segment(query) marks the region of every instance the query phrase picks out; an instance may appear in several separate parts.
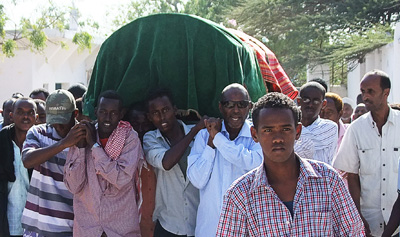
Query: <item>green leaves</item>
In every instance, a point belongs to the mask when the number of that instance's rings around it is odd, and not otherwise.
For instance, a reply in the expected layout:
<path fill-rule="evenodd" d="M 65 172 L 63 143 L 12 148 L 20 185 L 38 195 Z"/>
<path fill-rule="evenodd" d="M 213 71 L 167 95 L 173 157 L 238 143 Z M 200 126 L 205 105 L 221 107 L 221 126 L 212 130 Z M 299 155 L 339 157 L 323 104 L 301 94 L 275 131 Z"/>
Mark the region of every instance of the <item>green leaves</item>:
<path fill-rule="evenodd" d="M 79 32 L 74 35 L 72 42 L 78 45 L 78 52 L 82 52 L 83 50 L 87 48 L 89 51 L 90 53 L 92 44 L 91 46 L 92 37 L 89 33 L 85 32 Z"/>

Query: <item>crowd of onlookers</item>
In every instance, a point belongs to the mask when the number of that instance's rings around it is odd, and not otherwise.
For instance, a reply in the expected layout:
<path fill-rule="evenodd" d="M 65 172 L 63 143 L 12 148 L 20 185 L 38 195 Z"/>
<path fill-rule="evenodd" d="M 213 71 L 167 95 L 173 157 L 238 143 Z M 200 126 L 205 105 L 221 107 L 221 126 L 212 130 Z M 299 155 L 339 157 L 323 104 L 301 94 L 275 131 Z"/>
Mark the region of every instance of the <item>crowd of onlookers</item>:
<path fill-rule="evenodd" d="M 94 118 L 83 115 L 86 87 L 77 83 L 66 90 L 57 90 L 51 93 L 42 88 L 32 91 L 28 98 L 17 92 L 3 103 L 0 137 L 0 236 L 207 236 L 390 236 L 396 233 L 400 222 L 400 200 L 397 194 L 400 140 L 395 138 L 400 131 L 399 104 L 387 105 L 391 84 L 387 74 L 378 69 L 365 74 L 360 83 L 360 95 L 355 100 L 330 92 L 324 81 L 319 79 L 312 80 L 301 87 L 295 102 L 284 94 L 275 92 L 267 94 L 254 103 L 245 87 L 236 83 L 228 85 L 222 90 L 219 104 L 220 118 L 201 116 L 194 110 L 178 110 L 169 90 L 155 88 L 145 101 L 124 108 L 124 99 L 115 90 L 102 91 L 96 101 Z"/>

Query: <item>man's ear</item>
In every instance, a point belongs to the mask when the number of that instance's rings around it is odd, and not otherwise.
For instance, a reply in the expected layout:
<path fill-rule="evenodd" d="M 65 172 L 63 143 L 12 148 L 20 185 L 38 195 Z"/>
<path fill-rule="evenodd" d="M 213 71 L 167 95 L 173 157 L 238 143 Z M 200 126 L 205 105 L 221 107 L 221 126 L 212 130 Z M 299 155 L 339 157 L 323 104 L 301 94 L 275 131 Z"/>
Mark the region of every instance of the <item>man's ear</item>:
<path fill-rule="evenodd" d="M 255 127 L 253 126 L 249 129 L 251 129 L 251 135 L 254 141 L 257 142 L 258 142 L 257 133 L 257 131 Z"/>
<path fill-rule="evenodd" d="M 322 109 L 324 109 L 325 108 L 327 104 L 327 100 L 325 99 L 323 99 L 322 104 Z"/>
<path fill-rule="evenodd" d="M 13 121 L 13 112 L 9 112 L 9 115 L 10 121 Z"/>
<path fill-rule="evenodd" d="M 296 140 L 298 140 L 301 134 L 302 129 L 302 125 L 300 121 L 296 126 Z"/>
<path fill-rule="evenodd" d="M 385 96 L 389 96 L 390 90 L 391 89 L 387 88 L 383 90 L 383 92 Z"/>
<path fill-rule="evenodd" d="M 127 109 L 126 108 L 122 108 L 121 111 L 119 119 L 120 120 L 124 117 L 127 112 Z"/>
<path fill-rule="evenodd" d="M 218 105 L 219 110 L 221 114 L 223 114 L 223 110 L 221 102 L 219 102 Z"/>
<path fill-rule="evenodd" d="M 79 110 L 77 109 L 76 108 L 73 112 L 74 119 L 75 117 L 76 119 L 79 113 Z"/>

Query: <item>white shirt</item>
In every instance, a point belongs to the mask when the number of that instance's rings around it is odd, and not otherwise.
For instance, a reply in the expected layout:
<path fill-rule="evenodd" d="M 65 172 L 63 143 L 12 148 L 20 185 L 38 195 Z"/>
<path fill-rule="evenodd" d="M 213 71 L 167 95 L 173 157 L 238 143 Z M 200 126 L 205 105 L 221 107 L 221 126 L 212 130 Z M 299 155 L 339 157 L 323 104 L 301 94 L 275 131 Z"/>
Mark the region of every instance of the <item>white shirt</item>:
<path fill-rule="evenodd" d="M 194 145 L 188 158 L 188 167 L 187 174 L 189 179 L 200 191 L 200 202 L 197 214 L 196 229 L 196 237 L 208 236 L 215 236 L 222 207 L 223 197 L 228 188 L 235 180 L 251 170 L 259 166 L 263 160 L 261 146 L 252 139 L 250 131 L 251 123 L 246 120 L 238 136 L 231 142 L 223 121 L 221 132 L 217 133 L 214 138 L 213 143 L 216 149 L 214 149 L 207 145 L 209 134 L 206 129 L 201 130 L 197 135 L 195 139 Z"/>
<path fill-rule="evenodd" d="M 382 128 L 382 136 L 380 135 L 377 127 L 370 113 L 365 114 L 350 124 L 345 134 L 334 163 L 334 167 L 349 173 L 359 174 L 361 187 L 361 195 L 360 204 L 362 214 L 368 223 L 371 231 L 374 236 L 379 236 L 383 233 L 384 227 L 384 222 L 388 222 L 394 202 L 397 198 L 397 194 L 396 190 L 398 175 L 398 159 L 400 155 L 400 140 L 398 137 L 400 133 L 400 112 L 395 110 L 390 109 L 387 121 Z"/>
<path fill-rule="evenodd" d="M 312 140 L 314 145 L 314 153 L 312 159 L 324 162 L 331 165 L 335 154 L 337 145 L 338 137 L 338 128 L 337 124 L 332 121 L 318 117 L 313 123 L 306 127 L 303 126 L 301 135 L 299 140 L 302 140 L 308 138 Z M 310 148 L 307 146 L 296 147 L 297 143 L 295 147 L 295 152 L 299 153 L 302 150 L 306 150 Z M 305 131 L 309 131 L 306 134 Z"/>
<path fill-rule="evenodd" d="M 154 167 L 157 178 L 156 192 L 155 209 L 153 215 L 153 221 L 158 220 L 164 229 L 176 235 L 181 235 L 194 236 L 196 221 L 197 208 L 199 203 L 199 190 L 194 187 L 187 178 L 185 179 L 184 175 L 178 163 L 168 171 L 163 168 L 162 162 L 164 155 L 170 148 L 170 146 L 161 133 L 159 129 L 147 132 L 144 136 L 143 141 L 143 149 L 145 153 L 147 161 Z M 186 126 L 183 122 L 178 120 L 183 127 L 185 134 L 189 133 L 192 126 Z M 189 146 L 189 150 L 193 143 L 193 141 Z"/>

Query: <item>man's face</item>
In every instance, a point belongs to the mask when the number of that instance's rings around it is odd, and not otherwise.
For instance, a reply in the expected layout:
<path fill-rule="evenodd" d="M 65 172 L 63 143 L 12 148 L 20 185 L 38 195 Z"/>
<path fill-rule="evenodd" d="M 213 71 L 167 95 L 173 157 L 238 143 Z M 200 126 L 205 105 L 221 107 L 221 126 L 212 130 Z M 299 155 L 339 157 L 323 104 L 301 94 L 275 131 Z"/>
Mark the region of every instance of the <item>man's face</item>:
<path fill-rule="evenodd" d="M 335 106 L 335 105 L 334 101 L 330 98 L 327 98 L 326 100 L 327 102 L 325 108 L 322 109 L 321 113 L 321 117 L 325 119 L 328 119 L 336 123 L 338 123 L 340 118 L 341 118 L 342 112 L 338 112 Z"/>
<path fill-rule="evenodd" d="M 363 103 L 362 105 L 358 105 L 355 110 L 354 112 L 353 119 L 354 120 L 366 113 L 368 112 L 368 111 Z"/>
<path fill-rule="evenodd" d="M 8 102 L 4 104 L 2 116 L 3 116 L 3 127 L 8 125 L 12 123 L 13 123 L 11 116 L 10 118 L 10 114 L 12 111 L 12 105 L 15 100 L 9 100 Z"/>
<path fill-rule="evenodd" d="M 46 123 L 46 119 L 45 106 L 42 104 L 38 103 L 37 106 L 37 115 L 38 115 L 36 120 L 36 124 L 42 124 Z"/>
<path fill-rule="evenodd" d="M 244 123 L 252 106 L 247 95 L 246 96 L 245 92 L 237 88 L 232 88 L 224 93 L 223 100 L 219 104 L 219 109 L 221 113 L 224 120 L 225 125 L 228 131 L 233 130 L 240 130 Z"/>
<path fill-rule="evenodd" d="M 385 106 L 387 106 L 387 98 L 389 94 L 390 89 L 386 88 L 388 89 L 382 90 L 382 89 L 380 85 L 380 76 L 374 75 L 369 75 L 361 81 L 360 88 L 365 106 L 366 106 L 367 110 L 374 112 L 379 110 Z"/>
<path fill-rule="evenodd" d="M 147 117 L 145 112 L 140 111 L 136 110 L 131 110 L 128 115 L 129 119 L 129 122 L 133 128 L 138 134 L 141 141 L 145 133 L 153 129 L 154 127 Z"/>
<path fill-rule="evenodd" d="M 21 131 L 26 132 L 35 124 L 36 118 L 36 112 L 35 103 L 32 101 L 20 100 L 15 103 L 13 113 L 12 111 L 11 116 L 14 122 L 16 129 L 20 130 Z"/>
<path fill-rule="evenodd" d="M 301 131 L 301 123 L 295 125 L 295 122 L 292 111 L 288 109 L 263 108 L 259 114 L 259 120 L 257 128 L 251 127 L 251 133 L 254 141 L 259 142 L 263 151 L 265 165 L 271 162 L 276 163 L 284 163 L 294 156 L 294 146 L 295 140 L 299 138 Z"/>
<path fill-rule="evenodd" d="M 342 117 L 345 119 L 349 119 L 351 116 L 353 112 L 353 108 L 349 104 L 345 103 L 343 107 L 343 113 Z"/>
<path fill-rule="evenodd" d="M 43 92 L 41 92 L 38 94 L 29 96 L 33 99 L 39 99 L 45 101 L 46 101 L 46 98 Z"/>
<path fill-rule="evenodd" d="M 301 98 L 298 99 L 298 103 L 301 107 L 301 110 L 303 118 L 308 120 L 313 121 L 318 118 L 318 116 L 321 110 L 326 104 L 326 100 L 323 99 L 323 96 L 321 91 L 316 88 L 310 87 L 306 88 L 302 92 Z"/>
<path fill-rule="evenodd" d="M 71 114 L 71 118 L 69 122 L 70 123 L 64 124 L 52 124 L 52 126 L 56 131 L 58 135 L 62 138 L 65 138 L 71 129 L 75 124 L 75 117 L 76 112 L 74 112 L 75 114 Z"/>
<path fill-rule="evenodd" d="M 172 104 L 168 97 L 164 96 L 163 97 L 159 97 L 152 100 L 148 102 L 149 111 L 147 115 L 148 119 L 153 123 L 153 125 L 163 133 L 166 133 L 172 130 L 177 120 L 176 117 L 176 109 Z"/>
<path fill-rule="evenodd" d="M 118 125 L 119 122 L 122 118 L 124 114 L 123 115 L 122 109 L 119 100 L 106 98 L 101 98 L 99 101 L 98 107 L 96 109 L 96 113 L 98 124 L 98 130 L 100 138 L 107 138 L 111 135 L 114 130 Z"/>

